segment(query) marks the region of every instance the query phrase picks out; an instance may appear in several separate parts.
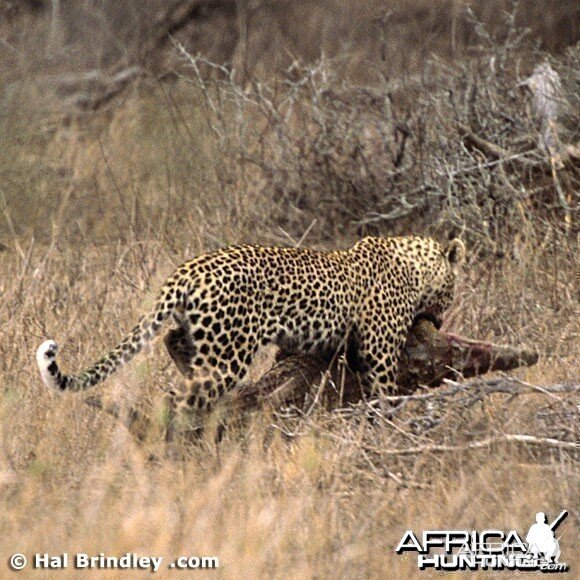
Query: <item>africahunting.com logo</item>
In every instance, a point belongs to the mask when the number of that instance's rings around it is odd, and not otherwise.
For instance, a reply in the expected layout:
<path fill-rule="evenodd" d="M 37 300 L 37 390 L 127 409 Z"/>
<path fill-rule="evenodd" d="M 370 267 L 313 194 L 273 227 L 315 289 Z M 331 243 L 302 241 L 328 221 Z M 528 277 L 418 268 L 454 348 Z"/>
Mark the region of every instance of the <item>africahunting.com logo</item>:
<path fill-rule="evenodd" d="M 562 511 L 551 524 L 547 523 L 545 514 L 541 512 L 536 514 L 536 523 L 530 526 L 524 542 L 516 531 L 512 530 L 508 532 L 497 530 L 470 531 L 462 530 L 424 530 L 419 538 L 410 529 L 404 534 L 396 549 L 397 554 L 415 551 L 417 555 L 418 569 L 423 570 L 429 569 L 440 570 L 520 570 L 550 572 L 567 572 L 568 565 L 560 562 L 560 546 L 555 534 L 556 529 L 568 515 L 568 511 Z"/>

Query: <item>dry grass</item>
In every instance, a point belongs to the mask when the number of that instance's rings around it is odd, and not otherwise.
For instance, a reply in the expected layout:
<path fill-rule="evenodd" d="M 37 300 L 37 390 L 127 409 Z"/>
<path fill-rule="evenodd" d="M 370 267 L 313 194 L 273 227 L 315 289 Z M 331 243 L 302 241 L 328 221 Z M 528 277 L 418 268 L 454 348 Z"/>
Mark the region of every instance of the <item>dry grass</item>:
<path fill-rule="evenodd" d="M 222 73 L 210 83 L 192 73 L 170 85 L 145 80 L 118 103 L 90 116 L 65 113 L 35 90 L 34 78 L 21 82 L 0 110 L 0 328 L 0 443 L 0 567 L 12 552 L 121 554 L 128 551 L 166 557 L 160 577 L 170 576 L 165 564 L 176 555 L 219 556 L 220 568 L 207 577 L 419 577 L 414 558 L 393 554 L 405 529 L 515 529 L 524 535 L 536 511 L 570 511 L 561 543 L 563 559 L 577 571 L 580 561 L 574 548 L 580 525 L 577 451 L 503 441 L 477 450 L 393 456 L 389 450 L 436 445 L 460 446 L 508 433 L 578 441 L 578 395 L 529 393 L 515 397 L 497 393 L 467 407 L 455 396 L 439 407 L 414 402 L 388 422 L 375 424 L 314 409 L 310 416 L 296 419 L 258 413 L 245 428 L 234 429 L 216 446 L 211 429 L 198 445 L 177 444 L 178 459 L 167 454 L 162 438 L 164 417 L 160 389 L 180 380 L 159 342 L 99 388 L 106 396 L 143 409 L 151 419 L 140 444 L 110 416 L 86 405 L 82 396 L 58 396 L 42 387 L 32 355 L 40 341 L 52 336 L 60 341 L 64 369 L 79 369 L 117 341 L 151 302 L 158 286 L 179 262 L 195 254 L 234 242 L 342 247 L 365 233 L 462 234 L 471 250 L 448 327 L 463 334 L 499 342 L 531 344 L 541 352 L 539 365 L 512 374 L 536 386 L 579 381 L 577 168 L 562 176 L 573 207 L 571 224 L 556 194 L 551 174 L 507 164 L 499 170 L 461 140 L 456 121 L 504 148 L 538 159 L 537 126 L 526 95 L 513 89 L 526 73 L 517 66 L 528 57 L 513 35 L 498 45 L 482 40 L 478 58 L 426 65 L 428 78 L 372 89 L 341 85 L 324 66 L 297 68 L 282 82 L 240 90 Z M 563 76 L 571 105 L 564 122 L 568 141 L 578 142 L 578 48 L 551 61 Z M 70 568 L 63 576 L 83 576 Z M 489 72 L 490 55 L 498 68 Z M 105 577 L 127 576 L 111 570 Z"/>

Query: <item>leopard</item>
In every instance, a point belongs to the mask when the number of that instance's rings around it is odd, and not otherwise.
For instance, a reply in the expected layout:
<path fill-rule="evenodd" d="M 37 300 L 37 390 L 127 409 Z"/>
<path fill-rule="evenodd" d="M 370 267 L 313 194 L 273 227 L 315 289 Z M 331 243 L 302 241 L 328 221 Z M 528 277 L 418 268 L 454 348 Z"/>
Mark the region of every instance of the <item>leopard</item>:
<path fill-rule="evenodd" d="M 364 237 L 345 250 L 318 250 L 300 247 L 273 247 L 254 245 L 231 246 L 197 256 L 178 267 L 158 292 L 153 307 L 112 350 L 78 375 L 65 375 L 56 361 L 58 346 L 54 340 L 47 340 L 37 349 L 36 358 L 43 384 L 56 391 L 84 391 L 99 384 L 134 357 L 157 336 L 171 317 L 175 326 L 165 336 L 165 347 L 184 379 L 181 387 L 169 391 L 173 409 L 196 414 L 211 410 L 218 400 L 242 383 L 259 348 L 272 343 L 286 353 L 315 354 L 335 351 L 348 340 L 354 346 L 360 383 L 370 396 L 379 396 L 396 392 L 398 361 L 412 325 L 420 318 L 429 318 L 440 328 L 443 316 L 453 302 L 458 268 L 465 259 L 465 246 L 458 237 L 444 245 L 429 237 L 412 235 L 396 237 Z"/>

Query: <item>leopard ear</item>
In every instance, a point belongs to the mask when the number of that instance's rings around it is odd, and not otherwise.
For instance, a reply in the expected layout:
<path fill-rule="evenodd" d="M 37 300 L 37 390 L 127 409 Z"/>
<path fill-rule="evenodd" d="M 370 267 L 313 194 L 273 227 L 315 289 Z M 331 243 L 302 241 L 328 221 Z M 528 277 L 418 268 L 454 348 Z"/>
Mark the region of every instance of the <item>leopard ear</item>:
<path fill-rule="evenodd" d="M 456 238 L 449 243 L 447 248 L 446 255 L 448 260 L 450 264 L 455 265 L 460 265 L 464 261 L 466 254 L 466 249 L 464 243 L 460 239 Z"/>

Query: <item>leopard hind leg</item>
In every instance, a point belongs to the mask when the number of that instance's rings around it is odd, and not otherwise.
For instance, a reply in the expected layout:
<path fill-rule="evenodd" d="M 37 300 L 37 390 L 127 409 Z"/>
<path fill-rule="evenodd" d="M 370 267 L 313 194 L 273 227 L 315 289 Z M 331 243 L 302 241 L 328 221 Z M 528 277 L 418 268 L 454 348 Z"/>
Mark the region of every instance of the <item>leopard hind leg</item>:
<path fill-rule="evenodd" d="M 181 324 L 176 328 L 172 329 L 165 335 L 164 342 L 168 353 L 182 375 L 189 379 L 193 379 L 193 371 L 192 362 L 196 354 L 196 350 L 190 330 L 186 324 Z"/>

